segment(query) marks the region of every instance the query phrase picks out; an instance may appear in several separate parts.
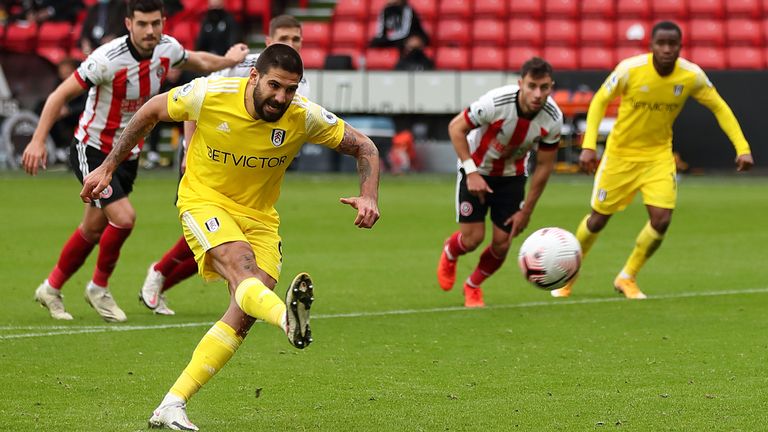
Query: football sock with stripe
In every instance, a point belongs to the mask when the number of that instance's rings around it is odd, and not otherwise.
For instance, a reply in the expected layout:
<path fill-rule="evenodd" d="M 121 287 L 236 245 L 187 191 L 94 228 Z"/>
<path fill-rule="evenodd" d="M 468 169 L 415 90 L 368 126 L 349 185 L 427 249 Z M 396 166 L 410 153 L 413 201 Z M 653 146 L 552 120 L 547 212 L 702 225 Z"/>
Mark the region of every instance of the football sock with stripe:
<path fill-rule="evenodd" d="M 96 267 L 94 271 L 92 279 L 95 284 L 102 287 L 107 287 L 109 278 L 113 272 L 120 254 L 120 250 L 126 240 L 134 227 L 119 227 L 109 223 L 102 234 L 99 243 L 99 252 Z"/>
<path fill-rule="evenodd" d="M 86 240 L 79 226 L 69 238 L 62 249 L 60 256 L 56 265 L 48 276 L 48 282 L 51 287 L 59 289 L 82 265 L 95 246 L 95 244 Z"/>
<path fill-rule="evenodd" d="M 254 277 L 243 280 L 235 290 L 235 298 L 238 305 L 244 312 L 253 317 L 282 328 L 284 328 L 285 322 L 286 305 L 278 296 L 258 279 Z"/>
<path fill-rule="evenodd" d="M 488 246 L 481 254 L 479 262 L 477 266 L 469 278 L 471 286 L 478 287 L 489 277 L 499 269 L 505 260 L 505 256 L 499 257 L 494 253 L 491 246 Z"/>
<path fill-rule="evenodd" d="M 182 235 L 175 245 L 165 253 L 161 259 L 155 264 L 154 269 L 162 274 L 163 276 L 168 277 L 179 264 L 190 258 L 194 258 L 194 255 L 187 243 L 185 238 Z"/>
<path fill-rule="evenodd" d="M 448 259 L 452 261 L 457 261 L 458 257 L 467 253 L 466 247 L 463 244 L 461 240 L 462 236 L 460 230 L 451 235 L 447 241 L 445 246 L 445 250 L 447 254 Z"/>
<path fill-rule="evenodd" d="M 583 218 L 578 227 L 576 231 L 576 237 L 580 244 L 582 252 L 582 259 L 585 257 L 595 242 L 599 234 L 600 233 L 594 233 L 590 231 L 587 225 L 587 222 L 589 218 L 589 214 Z"/>
<path fill-rule="evenodd" d="M 193 353 L 192 358 L 189 363 L 170 390 L 169 394 L 176 396 L 186 401 L 190 398 L 218 372 L 232 357 L 243 342 L 243 337 L 237 335 L 234 329 L 222 321 L 218 321 L 209 330 L 200 341 Z"/>
<path fill-rule="evenodd" d="M 665 235 L 658 233 L 651 225 L 648 221 L 639 234 L 636 240 L 636 244 L 622 271 L 625 274 L 634 279 L 639 271 L 646 262 L 654 253 L 662 243 L 664 236 Z"/>

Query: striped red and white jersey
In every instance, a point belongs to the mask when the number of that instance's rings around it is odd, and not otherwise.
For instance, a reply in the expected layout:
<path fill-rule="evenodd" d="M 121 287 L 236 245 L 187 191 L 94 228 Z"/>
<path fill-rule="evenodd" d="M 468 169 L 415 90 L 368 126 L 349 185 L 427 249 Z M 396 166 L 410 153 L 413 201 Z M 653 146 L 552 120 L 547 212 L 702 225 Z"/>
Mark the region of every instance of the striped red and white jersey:
<path fill-rule="evenodd" d="M 132 116 L 145 102 L 158 93 L 170 67 L 176 67 L 186 61 L 188 54 L 176 39 L 166 35 L 162 35 L 150 58 L 141 58 L 127 35 L 115 39 L 97 48 L 80 66 L 73 74 L 82 86 L 89 91 L 84 112 L 81 116 L 74 137 L 82 143 L 97 148 L 105 153 L 109 153 L 113 145 Z M 132 151 L 130 158 L 137 158 L 144 143 L 143 138 Z"/>
<path fill-rule="evenodd" d="M 507 85 L 490 91 L 471 104 L 463 113 L 466 120 L 474 128 L 467 136 L 471 154 L 480 174 L 488 176 L 511 176 L 528 175 L 527 162 L 531 150 L 538 146 L 538 151 L 555 151 L 558 147 L 562 126 L 562 112 L 550 96 L 543 107 L 531 120 L 521 117 L 517 102 L 520 87 L 516 85 Z"/>

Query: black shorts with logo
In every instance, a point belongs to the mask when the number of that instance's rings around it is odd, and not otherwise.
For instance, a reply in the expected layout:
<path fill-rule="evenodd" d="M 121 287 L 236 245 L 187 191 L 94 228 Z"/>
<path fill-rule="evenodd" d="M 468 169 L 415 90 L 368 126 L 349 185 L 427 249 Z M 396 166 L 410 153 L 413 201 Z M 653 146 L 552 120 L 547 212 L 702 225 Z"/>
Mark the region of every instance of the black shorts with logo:
<path fill-rule="evenodd" d="M 511 225 L 504 225 L 507 219 L 520 209 L 524 202 L 526 176 L 482 176 L 493 192 L 485 194 L 485 204 L 481 203 L 478 197 L 470 193 L 467 188 L 466 179 L 463 169 L 459 172 L 458 185 L 457 208 L 458 222 L 465 223 L 484 222 L 487 213 L 490 208 L 492 223 L 506 232 L 511 232 Z"/>
<path fill-rule="evenodd" d="M 101 194 L 101 198 L 93 201 L 91 205 L 101 208 L 130 194 L 137 175 L 138 165 L 138 159 L 124 161 L 119 165 L 113 174 L 109 187 Z M 70 165 L 82 185 L 84 177 L 103 163 L 107 155 L 94 147 L 79 143 L 75 138 L 70 147 Z"/>

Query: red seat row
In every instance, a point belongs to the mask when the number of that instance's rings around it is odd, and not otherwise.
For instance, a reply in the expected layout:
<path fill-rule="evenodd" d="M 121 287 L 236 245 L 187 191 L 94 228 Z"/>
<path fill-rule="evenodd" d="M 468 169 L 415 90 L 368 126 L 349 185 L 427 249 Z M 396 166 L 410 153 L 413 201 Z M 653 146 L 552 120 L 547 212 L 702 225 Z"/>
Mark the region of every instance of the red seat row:
<path fill-rule="evenodd" d="M 425 28 L 433 41 L 432 46 L 466 46 L 489 45 L 501 47 L 511 44 L 526 43 L 536 47 L 553 44 L 574 46 L 583 44 L 605 46 L 648 45 L 653 21 L 630 19 L 611 20 L 598 18 L 586 18 L 581 21 L 557 18 L 543 21 L 525 18 L 513 18 L 509 20 L 490 18 L 478 18 L 473 20 L 449 19 L 440 20 L 435 29 Z M 699 19 L 678 22 L 683 32 L 684 45 L 698 46 L 702 45 L 727 46 L 735 45 L 768 46 L 768 19 L 756 20 L 745 18 L 734 18 L 729 20 Z M 340 45 L 362 48 L 368 44 L 376 29 L 376 21 L 360 21 L 345 19 L 336 19 L 333 23 L 323 22 L 305 22 L 303 32 L 305 44 L 324 47 Z"/>
<path fill-rule="evenodd" d="M 475 2 L 463 0 L 410 0 L 409 2 L 424 20 L 440 19 L 453 17 L 464 18 L 483 16 L 502 18 L 582 17 L 589 16 L 608 18 L 672 18 L 685 19 L 697 17 L 711 17 L 715 18 L 743 16 L 756 19 L 762 17 L 763 11 L 768 11 L 768 1 L 764 0 L 531 0 L 484 0 Z M 386 4 L 386 0 L 338 0 L 335 12 L 336 17 L 364 20 L 379 13 Z"/>
<path fill-rule="evenodd" d="M 534 56 L 541 56 L 549 61 L 556 70 L 609 70 L 614 68 L 618 62 L 626 58 L 647 52 L 643 49 L 634 47 L 622 47 L 614 49 L 599 47 L 574 48 L 559 46 L 549 46 L 545 48 L 536 48 L 528 46 L 515 46 L 503 48 L 484 46 L 477 46 L 472 48 L 454 47 L 440 47 L 436 49 L 428 49 L 427 53 L 435 60 L 437 69 L 467 71 L 517 71 L 525 61 Z M 683 51 L 682 55 L 707 70 L 738 69 L 752 70 L 765 69 L 768 58 L 768 49 L 740 46 L 727 48 L 711 47 L 696 47 Z M 355 67 L 359 68 L 363 66 L 361 62 L 365 61 L 365 68 L 371 70 L 391 70 L 398 61 L 398 53 L 396 49 L 358 49 L 350 47 L 338 47 L 331 49 L 319 47 L 304 47 L 301 52 L 305 67 L 309 69 L 322 69 L 325 57 L 330 54 L 351 56 Z"/>

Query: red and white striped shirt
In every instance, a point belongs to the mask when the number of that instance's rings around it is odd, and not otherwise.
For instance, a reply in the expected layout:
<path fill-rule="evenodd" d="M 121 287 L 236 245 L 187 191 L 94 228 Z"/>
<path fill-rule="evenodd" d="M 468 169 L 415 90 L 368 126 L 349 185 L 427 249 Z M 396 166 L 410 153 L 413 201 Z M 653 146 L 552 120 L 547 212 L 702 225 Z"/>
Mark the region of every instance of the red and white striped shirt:
<path fill-rule="evenodd" d="M 187 52 L 174 37 L 162 35 L 150 58 L 141 58 L 133 45 L 129 42 L 129 34 L 115 39 L 97 48 L 80 66 L 73 75 L 85 89 L 89 89 L 85 108 L 74 136 L 82 143 L 97 148 L 105 153 L 109 153 L 113 145 L 132 116 L 145 102 L 158 93 L 170 67 L 177 67 L 187 59 Z M 131 158 L 137 157 L 143 145 L 143 138 L 132 151 Z"/>
<path fill-rule="evenodd" d="M 469 106 L 463 113 L 467 122 L 475 128 L 467 136 L 471 154 L 480 174 L 488 176 L 511 176 L 528 175 L 527 163 L 530 152 L 537 144 L 539 151 L 555 151 L 558 147 L 562 126 L 562 112 L 552 98 L 548 98 L 541 110 L 530 120 L 520 117 L 517 101 L 519 90 L 518 85 L 508 85 L 491 90 Z"/>

